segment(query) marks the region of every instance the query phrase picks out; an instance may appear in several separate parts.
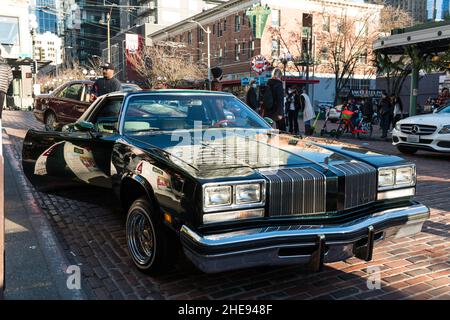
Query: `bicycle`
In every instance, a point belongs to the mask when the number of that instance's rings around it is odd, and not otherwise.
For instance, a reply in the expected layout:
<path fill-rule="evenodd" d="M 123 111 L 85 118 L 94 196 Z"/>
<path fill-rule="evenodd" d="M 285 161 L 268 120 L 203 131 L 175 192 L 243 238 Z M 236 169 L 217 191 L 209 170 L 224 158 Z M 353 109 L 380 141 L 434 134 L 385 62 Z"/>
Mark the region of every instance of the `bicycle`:
<path fill-rule="evenodd" d="M 371 120 L 367 117 L 362 115 L 359 109 L 352 111 L 347 107 L 341 112 L 341 116 L 339 121 L 339 125 L 336 131 L 336 137 L 339 138 L 345 133 L 351 133 L 353 137 L 356 135 L 360 140 L 364 136 L 371 137 L 373 132 L 373 128 Z M 356 113 L 357 117 L 356 122 L 357 124 L 356 127 L 353 121 L 353 118 Z"/>

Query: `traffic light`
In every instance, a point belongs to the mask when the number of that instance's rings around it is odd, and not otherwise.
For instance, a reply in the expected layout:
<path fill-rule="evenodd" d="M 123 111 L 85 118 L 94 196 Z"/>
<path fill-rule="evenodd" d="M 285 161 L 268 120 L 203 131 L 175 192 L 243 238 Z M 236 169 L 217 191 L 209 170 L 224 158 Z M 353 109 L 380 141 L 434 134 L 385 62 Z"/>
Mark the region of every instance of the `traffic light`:
<path fill-rule="evenodd" d="M 35 60 L 34 60 L 30 63 L 31 69 L 32 74 L 37 74 L 38 69 L 37 65 L 37 61 Z"/>

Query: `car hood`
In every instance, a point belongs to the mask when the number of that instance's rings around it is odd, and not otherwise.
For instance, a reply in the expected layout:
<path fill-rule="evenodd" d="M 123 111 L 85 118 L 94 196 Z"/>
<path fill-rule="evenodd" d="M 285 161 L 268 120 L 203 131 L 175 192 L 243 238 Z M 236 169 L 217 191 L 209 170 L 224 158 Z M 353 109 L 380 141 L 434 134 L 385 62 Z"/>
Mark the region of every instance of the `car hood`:
<path fill-rule="evenodd" d="M 178 166 L 188 171 L 193 175 L 200 178 L 209 178 L 247 176 L 254 175 L 256 170 L 289 167 L 313 166 L 322 171 L 326 171 L 329 165 L 351 161 L 355 158 L 362 158 L 375 155 L 383 156 L 355 146 L 348 147 L 323 145 L 324 140 L 317 140 L 309 138 L 303 139 L 294 137 L 290 135 L 266 132 L 247 132 L 227 129 L 207 132 L 201 130 L 197 131 L 181 131 L 175 134 L 153 134 L 133 135 L 130 139 L 134 140 L 133 144 L 154 154 L 156 153 Z"/>
<path fill-rule="evenodd" d="M 432 113 L 434 114 L 430 114 L 413 116 L 403 119 L 398 122 L 401 124 L 414 124 L 431 125 L 440 126 L 445 125 L 449 125 L 450 123 L 450 114 L 446 113 Z"/>

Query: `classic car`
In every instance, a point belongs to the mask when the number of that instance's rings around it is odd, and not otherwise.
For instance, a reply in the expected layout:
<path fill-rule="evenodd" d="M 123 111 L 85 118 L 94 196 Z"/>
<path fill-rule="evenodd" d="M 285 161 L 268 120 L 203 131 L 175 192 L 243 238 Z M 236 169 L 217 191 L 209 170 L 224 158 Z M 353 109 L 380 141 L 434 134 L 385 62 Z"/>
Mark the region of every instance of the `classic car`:
<path fill-rule="evenodd" d="M 392 133 L 393 145 L 395 145 L 399 151 L 405 154 L 413 154 L 420 150 L 436 152 L 450 152 L 450 105 L 436 110 L 436 112 L 430 114 L 413 116 L 398 121 Z"/>
<path fill-rule="evenodd" d="M 88 80 L 81 80 L 77 81 L 70 81 L 56 88 L 52 93 L 48 94 L 39 95 L 35 98 L 34 107 L 34 114 L 37 120 L 44 123 L 48 129 L 52 130 L 61 128 L 65 124 L 74 122 L 87 110 L 91 103 L 90 100 L 90 92 L 93 82 Z"/>
<path fill-rule="evenodd" d="M 37 120 L 44 123 L 47 129 L 52 130 L 59 129 L 66 124 L 75 122 L 87 109 L 91 103 L 91 98 L 90 94 L 92 86 L 94 82 L 89 80 L 78 80 L 67 82 L 55 89 L 55 91 L 49 94 L 38 95 L 35 99 L 34 108 L 34 114 Z M 133 92 L 142 90 L 138 85 L 129 83 L 122 83 L 122 88 L 124 92 Z"/>
<path fill-rule="evenodd" d="M 180 245 L 187 257 L 202 271 L 209 273 L 266 265 L 302 264 L 314 271 L 320 270 L 324 263 L 343 260 L 353 256 L 370 261 L 375 243 L 385 239 L 407 236 L 420 232 L 424 222 L 429 216 L 429 209 L 415 200 L 416 166 L 400 157 L 380 154 L 350 145 L 318 139 L 290 135 L 276 131 L 259 115 L 231 94 L 219 92 L 186 90 L 160 90 L 155 91 L 107 94 L 95 101 L 76 123 L 64 126 L 61 132 L 29 130 L 23 142 L 23 169 L 27 177 L 37 189 L 48 191 L 55 188 L 92 185 L 118 196 L 127 215 L 125 228 L 129 253 L 136 267 L 145 272 L 155 274 L 167 271 L 174 263 L 176 248 Z"/>

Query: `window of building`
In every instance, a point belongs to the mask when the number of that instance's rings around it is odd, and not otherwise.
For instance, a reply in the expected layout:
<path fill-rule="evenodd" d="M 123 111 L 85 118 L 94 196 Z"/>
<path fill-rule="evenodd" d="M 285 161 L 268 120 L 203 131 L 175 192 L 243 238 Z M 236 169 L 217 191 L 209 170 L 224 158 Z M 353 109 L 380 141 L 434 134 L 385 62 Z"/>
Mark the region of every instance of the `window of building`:
<path fill-rule="evenodd" d="M 274 58 L 278 58 L 280 55 L 280 40 L 273 39 L 272 42 L 271 52 L 271 56 Z"/>
<path fill-rule="evenodd" d="M 198 28 L 198 34 L 199 42 L 204 42 L 204 32 L 202 28 Z"/>
<path fill-rule="evenodd" d="M 367 36 L 368 34 L 368 25 L 362 21 L 357 21 L 355 24 L 355 32 L 356 36 Z"/>
<path fill-rule="evenodd" d="M 236 43 L 235 46 L 235 61 L 239 61 L 240 60 L 241 46 L 239 43 Z"/>
<path fill-rule="evenodd" d="M 212 33 L 215 34 L 216 32 L 216 24 L 213 24 L 213 28 Z"/>
<path fill-rule="evenodd" d="M 245 52 L 246 48 L 245 43 L 244 41 L 241 45 L 242 47 L 242 51 L 241 51 L 243 56 L 245 56 Z"/>
<path fill-rule="evenodd" d="M 191 45 L 192 43 L 192 33 L 190 30 L 188 33 L 188 44 Z"/>
<path fill-rule="evenodd" d="M 327 47 L 323 47 L 320 51 L 320 60 L 323 62 L 328 62 L 329 56 L 328 48 Z"/>
<path fill-rule="evenodd" d="M 328 16 L 323 16 L 322 23 L 322 31 L 329 32 L 330 30 L 330 17 Z"/>
<path fill-rule="evenodd" d="M 277 27 L 281 26 L 280 25 L 280 10 L 272 10 L 271 19 L 272 17 L 272 26 Z"/>
<path fill-rule="evenodd" d="M 223 26 L 223 30 L 226 31 L 227 29 L 227 21 L 225 18 Z"/>
<path fill-rule="evenodd" d="M 358 57 L 358 63 L 363 64 L 367 64 L 367 51 L 365 51 L 361 53 Z"/>
<path fill-rule="evenodd" d="M 223 52 L 222 48 L 220 48 L 219 51 L 219 63 L 221 63 L 222 62 Z"/>
<path fill-rule="evenodd" d="M 255 44 L 254 40 L 253 40 L 249 42 L 249 58 L 253 57 L 254 56 Z"/>
<path fill-rule="evenodd" d="M 241 26 L 241 18 L 238 14 L 236 17 L 235 15 L 235 32 L 240 32 Z"/>
<path fill-rule="evenodd" d="M 0 17 L 0 43 L 2 44 L 15 45 L 19 45 L 19 19 L 15 17 L 8 17 L 2 16 L 4 17 Z"/>

